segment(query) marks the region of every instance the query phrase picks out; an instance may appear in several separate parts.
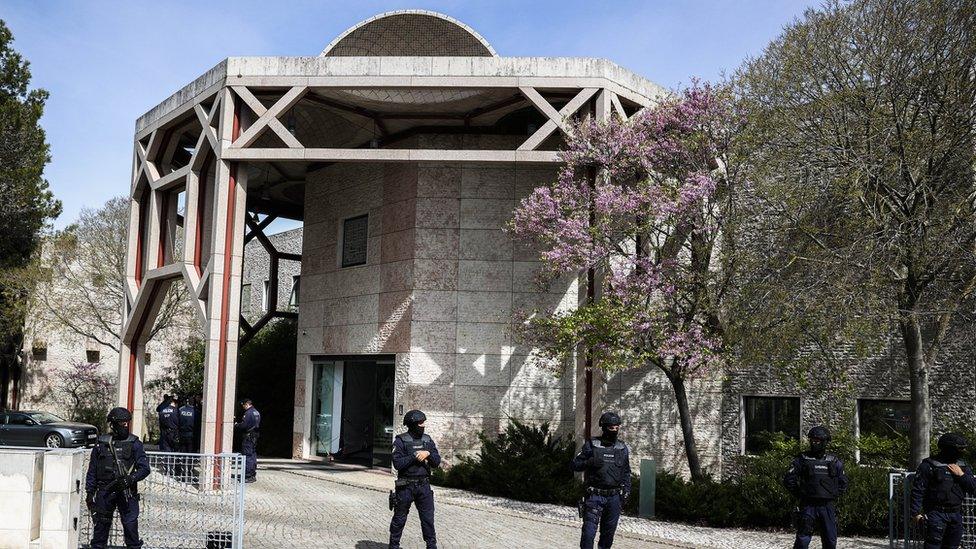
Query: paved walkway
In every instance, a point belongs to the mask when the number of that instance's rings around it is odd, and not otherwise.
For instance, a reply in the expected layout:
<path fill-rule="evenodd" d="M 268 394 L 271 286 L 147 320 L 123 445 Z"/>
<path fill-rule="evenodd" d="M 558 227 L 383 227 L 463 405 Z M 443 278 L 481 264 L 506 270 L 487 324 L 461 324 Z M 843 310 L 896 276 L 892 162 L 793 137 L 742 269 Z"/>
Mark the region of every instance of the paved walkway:
<path fill-rule="evenodd" d="M 245 547 L 282 549 L 291 547 L 377 549 L 386 547 L 390 514 L 387 505 L 387 494 L 392 484 L 391 475 L 379 471 L 325 466 L 289 460 L 261 460 L 258 483 L 247 485 L 245 521 Z M 534 504 L 484 496 L 461 490 L 434 487 L 437 510 L 438 545 L 442 548 L 578 548 L 580 521 L 573 508 L 558 505 Z M 622 517 L 614 545 L 616 549 L 645 548 L 703 547 L 772 549 L 792 546 L 792 536 L 782 533 L 710 528 Z M 403 548 L 424 548 L 417 517 L 413 508 L 403 539 Z M 842 539 L 838 546 L 855 549 L 887 548 L 887 540 Z M 820 548 L 819 541 L 814 541 L 810 548 Z"/>
<path fill-rule="evenodd" d="M 387 506 L 387 493 L 392 482 L 390 476 L 348 469 L 328 469 L 264 463 L 260 468 L 257 483 L 247 484 L 245 518 L 245 546 L 249 549 L 317 548 L 376 549 L 387 547 L 390 512 Z M 562 522 L 515 512 L 501 512 L 483 507 L 457 504 L 435 487 L 437 511 L 436 520 L 439 549 L 466 548 L 547 549 L 579 546 L 579 522 Z M 614 547 L 624 549 L 653 549 L 679 547 L 683 545 L 657 543 L 649 538 L 633 534 L 617 535 Z M 424 547 L 416 512 L 413 508 L 402 542 L 403 548 L 418 549 Z"/>

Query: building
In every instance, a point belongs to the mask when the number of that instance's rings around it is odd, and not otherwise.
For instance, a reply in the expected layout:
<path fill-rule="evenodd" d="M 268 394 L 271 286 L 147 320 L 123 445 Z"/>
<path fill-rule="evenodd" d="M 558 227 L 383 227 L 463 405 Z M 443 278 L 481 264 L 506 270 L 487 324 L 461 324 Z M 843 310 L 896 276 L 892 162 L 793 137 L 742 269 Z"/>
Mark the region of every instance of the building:
<path fill-rule="evenodd" d="M 203 448 L 208 452 L 226 451 L 231 445 L 237 348 L 273 316 L 295 316 L 276 277 L 256 278 L 245 262 L 244 243 L 267 240 L 263 230 L 276 219 L 301 220 L 301 246 L 284 249 L 271 261 L 300 267 L 280 276 L 300 281 L 293 456 L 316 460 L 331 454 L 366 463 L 388 464 L 391 441 L 405 410 L 422 408 L 447 460 L 478 449 L 478 432 L 503 429 L 508 418 L 553 424 L 558 432 L 580 437 L 605 407 L 620 411 L 636 458 L 654 457 L 670 468 L 682 468 L 684 449 L 671 385 L 662 374 L 646 367 L 588 381 L 582 362 L 560 378 L 527 360 L 532 351 L 513 337 L 513 311 L 575 307 L 587 290 L 579 280 L 562 280 L 542 290 L 534 282 L 538 254 L 516 243 L 502 230 L 518 200 L 556 176 L 567 118 L 631 116 L 665 94 L 661 86 L 603 59 L 501 57 L 480 34 L 450 17 L 426 11 L 388 12 L 354 25 L 314 57 L 229 57 L 137 119 L 127 262 L 127 294 L 123 352 L 119 364 L 121 405 L 141 410 L 147 339 L 144 329 L 167 286 L 180 279 L 192 289 L 195 313 L 207 338 Z M 777 382 L 772 372 L 734 370 L 688 384 L 700 455 L 706 470 L 719 471 L 728 459 L 747 451 L 745 442 L 758 425 L 796 435 L 815 418 L 815 407 L 798 403 L 805 391 L 800 385 Z M 876 384 L 871 396 L 905 396 L 905 383 Z M 187 205 L 179 218 L 185 236 L 176 243 L 177 204 Z"/>
<path fill-rule="evenodd" d="M 39 303 L 30 312 L 25 327 L 25 341 L 22 353 L 24 372 L 14 393 L 20 398 L 10 403 L 14 408 L 44 410 L 65 417 L 71 416 L 74 406 L 64 388 L 64 376 L 72 374 L 74 364 L 98 364 L 98 370 L 110 381 L 117 377 L 119 354 L 110 343 L 117 342 L 113 334 L 105 332 L 97 333 L 97 339 L 80 335 L 47 314 Z M 267 311 L 267 306 L 271 301 L 268 291 L 272 277 L 270 273 L 271 255 L 262 241 L 252 240 L 245 247 L 244 276 L 244 295 L 252 286 L 257 289 L 250 302 L 242 306 L 242 316 L 256 324 Z M 159 332 L 147 345 L 145 355 L 145 374 L 147 382 L 160 377 L 173 363 L 175 350 L 196 334 L 197 330 L 188 315 L 179 315 L 171 326 Z M 278 288 L 278 302 L 284 305 L 284 311 L 293 313 L 297 305 L 294 289 L 297 282 L 298 264 L 283 260 L 278 268 L 280 284 Z M 267 241 L 276 252 L 301 251 L 301 230 L 292 230 L 267 236 Z M 54 278 L 50 283 L 38 290 L 57 293 L 63 289 L 60 281 Z M 149 422 L 154 423 L 155 406 L 148 406 L 146 416 Z M 110 302 L 115 300 L 115 295 L 97 295 L 96 301 Z M 157 402 L 163 394 L 157 390 L 158 394 L 146 395 L 148 401 Z"/>

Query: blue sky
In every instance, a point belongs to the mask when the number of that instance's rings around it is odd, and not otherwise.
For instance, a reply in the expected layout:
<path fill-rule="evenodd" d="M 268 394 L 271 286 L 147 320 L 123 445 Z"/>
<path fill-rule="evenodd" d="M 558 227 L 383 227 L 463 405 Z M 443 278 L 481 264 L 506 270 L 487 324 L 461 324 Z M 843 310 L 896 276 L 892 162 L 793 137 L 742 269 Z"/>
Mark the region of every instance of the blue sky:
<path fill-rule="evenodd" d="M 315 55 L 338 34 L 361 20 L 388 10 L 410 8 L 436 10 L 461 20 L 482 34 L 502 56 L 575 56 L 608 58 L 666 87 L 677 87 L 694 76 L 709 80 L 737 67 L 745 58 L 759 54 L 768 41 L 813 2 L 784 0 L 641 1 L 466 1 L 359 2 L 259 0 L 174 2 L 47 0 L 0 0 L 0 16 L 15 33 L 14 47 L 30 59 L 34 86 L 46 88 L 51 94 L 43 121 L 54 156 L 45 173 L 57 197 L 64 202 L 64 212 L 54 225 L 60 228 L 73 221 L 83 207 L 95 207 L 128 190 L 134 121 L 141 114 L 226 57 L 254 55 Z"/>

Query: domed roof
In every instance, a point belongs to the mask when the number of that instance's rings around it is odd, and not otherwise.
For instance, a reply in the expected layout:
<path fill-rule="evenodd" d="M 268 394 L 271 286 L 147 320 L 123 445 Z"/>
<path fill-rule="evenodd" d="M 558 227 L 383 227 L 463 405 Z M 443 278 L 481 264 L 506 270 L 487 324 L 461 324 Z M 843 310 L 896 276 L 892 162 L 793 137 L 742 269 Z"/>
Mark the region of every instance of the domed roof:
<path fill-rule="evenodd" d="M 346 31 L 330 43 L 320 55 L 327 56 L 442 56 L 489 57 L 496 56 L 495 51 L 482 36 L 466 25 L 446 15 L 424 10 L 400 10 L 383 13 L 359 23 Z"/>

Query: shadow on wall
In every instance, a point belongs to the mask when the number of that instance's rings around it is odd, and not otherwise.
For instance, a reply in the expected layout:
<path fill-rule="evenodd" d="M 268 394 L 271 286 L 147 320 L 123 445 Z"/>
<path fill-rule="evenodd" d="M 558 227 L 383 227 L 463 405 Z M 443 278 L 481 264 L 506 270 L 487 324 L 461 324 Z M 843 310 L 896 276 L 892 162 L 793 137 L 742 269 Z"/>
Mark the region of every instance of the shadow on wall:
<path fill-rule="evenodd" d="M 292 454 L 297 333 L 297 323 L 290 319 L 278 319 L 268 324 L 239 351 L 235 409 L 235 418 L 239 420 L 243 413 L 238 403 L 241 398 L 250 398 L 262 416 L 261 432 L 257 450 L 259 455 L 290 458 Z M 239 448 L 239 433 L 235 433 L 235 448 Z"/>

